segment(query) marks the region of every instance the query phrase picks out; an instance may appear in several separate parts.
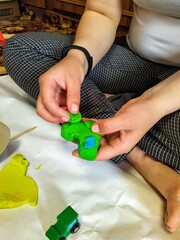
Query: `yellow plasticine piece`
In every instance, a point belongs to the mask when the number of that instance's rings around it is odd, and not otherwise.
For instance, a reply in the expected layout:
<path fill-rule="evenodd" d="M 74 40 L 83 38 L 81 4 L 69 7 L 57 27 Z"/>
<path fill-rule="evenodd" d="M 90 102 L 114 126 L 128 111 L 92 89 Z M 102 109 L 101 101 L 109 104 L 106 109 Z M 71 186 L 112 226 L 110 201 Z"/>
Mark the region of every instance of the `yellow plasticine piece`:
<path fill-rule="evenodd" d="M 36 170 L 40 170 L 43 165 L 44 164 L 40 164 L 36 169 Z"/>
<path fill-rule="evenodd" d="M 28 165 L 28 161 L 24 158 L 24 156 L 20 154 L 16 154 L 9 163 L 2 168 L 0 172 L 0 208 L 13 208 L 21 206 L 28 203 L 28 204 L 32 206 L 36 206 L 37 205 L 38 193 L 38 188 L 36 183 L 31 177 L 27 176 L 26 177 L 26 173 Z"/>

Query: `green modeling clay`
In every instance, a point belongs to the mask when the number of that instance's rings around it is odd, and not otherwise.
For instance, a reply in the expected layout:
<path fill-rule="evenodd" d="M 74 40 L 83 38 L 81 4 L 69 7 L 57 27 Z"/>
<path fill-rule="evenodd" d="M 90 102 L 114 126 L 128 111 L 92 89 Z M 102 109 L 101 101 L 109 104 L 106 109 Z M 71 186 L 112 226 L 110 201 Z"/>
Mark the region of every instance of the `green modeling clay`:
<path fill-rule="evenodd" d="M 81 121 L 82 118 L 80 112 L 76 114 L 69 113 L 70 117 L 70 121 L 66 123 L 62 124 L 61 131 L 61 136 L 65 139 L 69 141 L 72 141 L 78 144 L 78 152 L 80 157 L 87 160 L 95 160 L 98 150 L 100 144 L 100 140 L 102 136 L 91 131 L 91 127 L 95 121 L 91 120 Z"/>
<path fill-rule="evenodd" d="M 11 162 L 6 165 L 1 169 L 0 174 L 0 208 L 13 208 L 18 207 L 27 203 L 32 206 L 34 206 L 37 204 L 38 194 L 38 188 L 36 182 L 30 177 L 25 175 L 27 170 L 28 162 L 21 154 L 17 154 L 12 158 Z"/>

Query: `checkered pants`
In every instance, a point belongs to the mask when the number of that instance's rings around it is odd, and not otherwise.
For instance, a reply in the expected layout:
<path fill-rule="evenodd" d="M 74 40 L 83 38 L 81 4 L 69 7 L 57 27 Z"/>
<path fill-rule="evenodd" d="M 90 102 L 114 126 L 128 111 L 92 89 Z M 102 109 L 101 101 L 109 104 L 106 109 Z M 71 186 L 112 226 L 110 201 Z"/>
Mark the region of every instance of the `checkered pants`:
<path fill-rule="evenodd" d="M 147 89 L 153 86 L 179 70 L 179 68 L 159 64 L 143 59 L 131 51 L 127 45 L 125 38 L 118 38 L 104 57 L 91 72 L 89 76 L 85 78 L 81 88 L 81 103 L 80 110 L 83 117 L 96 118 L 103 118 L 112 117 L 121 107 L 125 103 L 132 98 L 140 95 Z M 39 92 L 38 77 L 46 71 L 61 59 L 61 48 L 73 42 L 74 36 L 40 32 L 28 33 L 18 34 L 8 40 L 4 50 L 4 62 L 9 74 L 18 85 L 31 96 L 36 100 Z M 147 153 L 151 155 L 158 160 L 166 164 L 175 169 L 180 171 L 180 110 L 164 117 L 153 127 L 145 135 L 139 142 L 138 146 Z M 113 158 L 112 161 L 118 164 L 126 157 L 127 153 Z M 107 99 L 103 93 L 111 93 L 116 95 Z"/>

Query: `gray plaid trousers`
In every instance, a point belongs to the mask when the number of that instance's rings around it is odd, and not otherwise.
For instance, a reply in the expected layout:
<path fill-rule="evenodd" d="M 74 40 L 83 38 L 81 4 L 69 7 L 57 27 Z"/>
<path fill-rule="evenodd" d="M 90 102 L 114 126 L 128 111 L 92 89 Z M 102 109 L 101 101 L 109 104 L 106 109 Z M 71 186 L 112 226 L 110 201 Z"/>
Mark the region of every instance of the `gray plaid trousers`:
<path fill-rule="evenodd" d="M 85 79 L 81 88 L 81 101 L 80 110 L 83 117 L 94 118 L 105 118 L 112 117 L 121 107 L 125 103 L 132 98 L 138 96 L 151 87 L 162 81 L 180 69 L 178 68 L 155 63 L 142 58 L 130 50 L 124 37 L 117 39 L 108 52 Z M 62 58 L 61 49 L 65 46 L 71 44 L 75 36 L 69 35 L 64 35 L 52 33 L 39 32 L 18 34 L 8 40 L 3 52 L 4 58 L 4 62 L 9 74 L 16 83 L 26 92 L 36 100 L 39 93 L 38 77 L 58 62 Z M 156 125 L 151 128 L 139 142 L 138 146 L 156 159 L 179 171 L 180 171 L 180 110 L 173 113 L 162 118 Z M 126 157 L 128 153 L 113 157 L 115 158 L 111 159 L 114 163 L 118 164 Z M 116 95 L 107 99 L 103 93 L 110 93 Z"/>

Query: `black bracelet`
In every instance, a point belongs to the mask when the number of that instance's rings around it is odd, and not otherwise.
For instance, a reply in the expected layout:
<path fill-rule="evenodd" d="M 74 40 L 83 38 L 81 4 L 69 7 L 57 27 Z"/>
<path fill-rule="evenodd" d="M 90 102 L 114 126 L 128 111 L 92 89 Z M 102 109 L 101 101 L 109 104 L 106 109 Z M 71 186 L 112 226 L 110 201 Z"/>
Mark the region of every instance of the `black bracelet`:
<path fill-rule="evenodd" d="M 88 64 L 88 70 L 85 76 L 88 76 L 92 68 L 93 63 L 93 59 L 92 57 L 87 50 L 88 49 L 86 49 L 83 47 L 75 45 L 68 45 L 70 46 L 65 46 L 62 50 L 62 58 L 64 58 L 71 49 L 76 49 L 81 51 L 85 54 Z"/>

